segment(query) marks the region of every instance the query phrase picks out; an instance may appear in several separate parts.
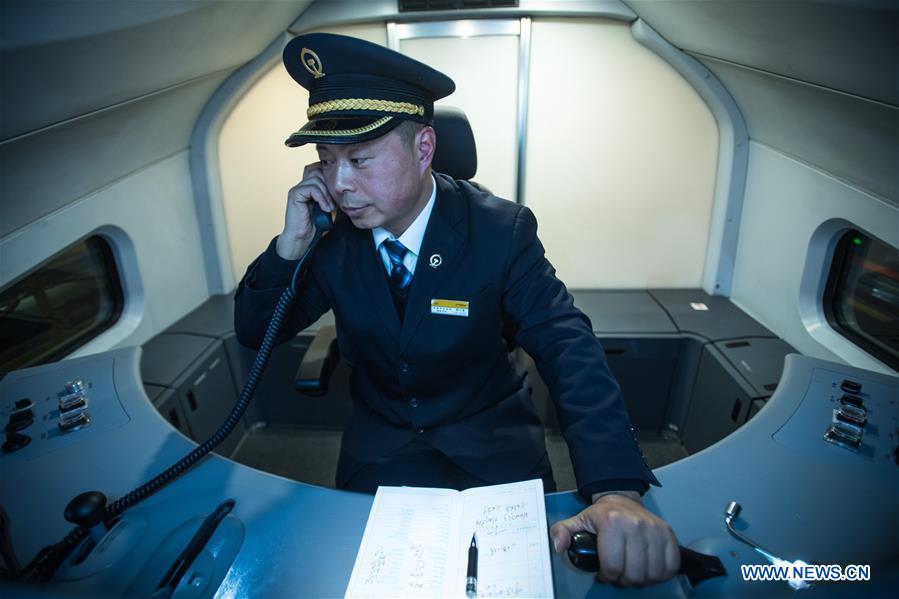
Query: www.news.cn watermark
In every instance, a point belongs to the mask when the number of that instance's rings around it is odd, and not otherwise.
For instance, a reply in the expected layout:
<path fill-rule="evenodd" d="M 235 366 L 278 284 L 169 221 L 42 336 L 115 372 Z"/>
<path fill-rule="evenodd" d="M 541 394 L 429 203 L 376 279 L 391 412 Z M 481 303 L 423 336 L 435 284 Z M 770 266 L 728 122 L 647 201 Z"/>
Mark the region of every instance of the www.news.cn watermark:
<path fill-rule="evenodd" d="M 801 588 L 817 582 L 846 582 L 869 581 L 871 576 L 871 565 L 850 565 L 842 566 L 834 564 L 824 565 L 817 565 L 807 564 L 801 561 L 769 564 L 740 565 L 743 581 L 785 581 L 795 588 Z"/>

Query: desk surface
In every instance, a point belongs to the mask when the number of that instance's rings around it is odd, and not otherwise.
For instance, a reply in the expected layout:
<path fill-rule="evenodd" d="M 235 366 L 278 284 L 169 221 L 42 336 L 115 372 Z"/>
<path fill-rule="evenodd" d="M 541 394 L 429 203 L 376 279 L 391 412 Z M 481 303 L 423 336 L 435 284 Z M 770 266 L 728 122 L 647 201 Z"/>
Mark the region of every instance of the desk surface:
<path fill-rule="evenodd" d="M 854 591 L 869 593 L 899 580 L 899 551 L 894 536 L 899 527 L 899 470 L 892 455 L 899 426 L 899 383 L 897 379 L 791 354 L 779 389 L 758 416 L 731 436 L 697 454 L 655 471 L 663 486 L 648 493 L 645 504 L 672 524 L 682 544 L 720 556 L 730 575 L 690 588 L 680 579 L 649 589 L 625 591 L 594 583 L 590 575 L 574 570 L 563 556 L 552 555 L 556 597 L 631 596 L 736 596 L 762 593 L 793 594 L 784 583 L 747 583 L 739 575 L 739 564 L 762 563 L 760 556 L 727 535 L 721 515 L 726 504 L 734 499 L 744 506 L 738 527 L 781 557 L 823 564 L 872 564 L 875 577 L 870 583 L 856 583 Z M 176 596 L 335 597 L 344 594 L 373 497 L 315 487 L 282 478 L 210 455 L 191 472 L 127 513 L 131 527 L 104 546 L 111 569 L 91 557 L 80 565 L 71 567 L 43 590 L 53 594 L 123 594 L 141 591 L 142 580 L 159 580 L 171 561 L 164 552 L 227 497 L 237 500 L 226 527 L 209 542 L 225 556 L 228 537 L 234 542 L 236 557 L 224 564 L 195 562 L 193 573 L 206 574 L 193 588 L 179 588 Z M 12 373 L 0 382 L 4 422 L 17 398 L 29 397 L 35 402 L 35 423 L 24 431 L 34 437 L 30 445 L 17 452 L 0 456 L 3 481 L 0 500 L 12 523 L 12 541 L 21 562 L 28 562 L 42 546 L 62 538 L 72 527 L 61 517 L 68 500 L 85 490 L 101 490 L 111 497 L 121 496 L 195 447 L 155 411 L 144 393 L 138 370 L 140 350 L 129 348 Z M 862 382 L 870 419 L 859 454 L 821 440 L 844 377 Z M 92 426 L 63 436 L 57 432 L 55 406 L 64 382 L 79 378 L 87 383 Z M 571 492 L 546 496 L 548 523 L 567 517 L 584 508 L 580 499 Z M 846 594 L 845 584 L 813 589 L 814 594 Z"/>

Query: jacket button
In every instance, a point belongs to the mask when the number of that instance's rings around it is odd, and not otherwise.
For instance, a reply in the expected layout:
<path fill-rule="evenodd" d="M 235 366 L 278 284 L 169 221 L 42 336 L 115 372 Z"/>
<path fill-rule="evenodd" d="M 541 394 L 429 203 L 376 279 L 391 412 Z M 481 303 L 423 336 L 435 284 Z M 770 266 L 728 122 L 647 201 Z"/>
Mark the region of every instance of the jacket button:
<path fill-rule="evenodd" d="M 418 407 L 418 401 L 416 398 L 412 398 L 410 401 L 410 405 L 413 409 L 414 408 Z"/>
<path fill-rule="evenodd" d="M 418 433 L 419 435 L 424 433 L 424 429 L 422 428 L 418 428 L 416 431 L 417 435 Z"/>
<path fill-rule="evenodd" d="M 409 372 L 410 368 L 409 364 L 404 362 L 402 362 L 399 366 L 400 373 L 401 372 L 405 373 Z"/>

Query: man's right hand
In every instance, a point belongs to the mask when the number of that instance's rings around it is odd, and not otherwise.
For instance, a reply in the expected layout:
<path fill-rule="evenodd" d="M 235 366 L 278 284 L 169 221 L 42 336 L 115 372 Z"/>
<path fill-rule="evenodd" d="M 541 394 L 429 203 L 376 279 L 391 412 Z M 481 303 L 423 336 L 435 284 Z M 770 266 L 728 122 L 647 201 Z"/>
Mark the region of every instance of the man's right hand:
<path fill-rule="evenodd" d="M 276 243 L 276 251 L 281 258 L 288 260 L 297 260 L 304 254 L 315 233 L 311 217 L 310 202 L 316 202 L 324 212 L 334 212 L 335 204 L 328 191 L 320 164 L 316 162 L 305 166 L 302 181 L 289 190 L 288 194 L 284 228 Z"/>

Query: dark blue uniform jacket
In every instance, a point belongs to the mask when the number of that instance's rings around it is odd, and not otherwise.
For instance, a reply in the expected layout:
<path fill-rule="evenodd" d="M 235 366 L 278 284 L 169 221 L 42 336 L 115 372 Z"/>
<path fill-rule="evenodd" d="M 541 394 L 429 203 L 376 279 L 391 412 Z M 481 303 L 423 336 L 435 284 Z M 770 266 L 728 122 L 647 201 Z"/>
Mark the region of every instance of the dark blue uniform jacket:
<path fill-rule="evenodd" d="M 476 476 L 489 481 L 512 481 L 529 472 L 545 454 L 543 428 L 531 401 L 528 378 L 510 357 L 504 335 L 504 322 L 518 344 L 533 357 L 555 403 L 581 493 L 620 489 L 644 491 L 649 483 L 658 484 L 640 452 L 618 388 L 588 318 L 573 305 L 573 299 L 555 273 L 537 236 L 537 223 L 530 209 L 480 191 L 467 183 L 435 173 L 438 189 L 409 292 L 404 319 L 400 321 L 370 231 L 357 229 L 345 218 L 338 219 L 333 230 L 323 238 L 305 272 L 296 306 L 287 319 L 279 340 L 289 339 L 330 309 L 334 311 L 341 357 L 350 366 L 354 413 L 343 437 L 342 454 L 356 462 L 368 462 L 391 453 L 418 435 Z M 273 241 L 268 250 L 250 265 L 236 293 L 236 334 L 242 344 L 258 348 L 274 307 L 296 264 L 277 257 Z M 431 299 L 468 301 L 468 316 L 433 314 Z M 434 254 L 441 258 L 436 268 L 429 265 Z M 352 474 L 338 471 L 338 482 Z"/>

